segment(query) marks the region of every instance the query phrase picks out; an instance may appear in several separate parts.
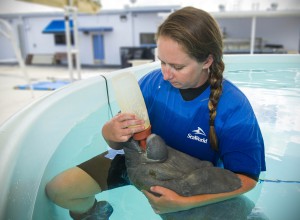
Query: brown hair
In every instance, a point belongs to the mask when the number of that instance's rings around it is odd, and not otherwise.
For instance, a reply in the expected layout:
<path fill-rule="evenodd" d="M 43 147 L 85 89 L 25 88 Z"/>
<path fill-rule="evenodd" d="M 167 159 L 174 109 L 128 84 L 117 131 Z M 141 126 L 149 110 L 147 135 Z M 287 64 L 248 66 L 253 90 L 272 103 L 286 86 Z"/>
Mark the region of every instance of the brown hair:
<path fill-rule="evenodd" d="M 157 36 L 155 37 L 164 36 L 169 37 L 181 45 L 189 56 L 195 59 L 199 62 L 204 62 L 210 54 L 213 58 L 213 62 L 209 69 L 209 76 L 211 93 L 210 93 L 208 105 L 209 111 L 209 124 L 210 126 L 209 137 L 211 145 L 214 150 L 218 150 L 218 142 L 215 130 L 214 123 L 217 112 L 216 110 L 222 91 L 223 72 L 225 66 L 222 59 L 223 51 L 223 45 L 222 36 L 218 25 L 214 18 L 208 13 L 199 9 L 191 7 L 185 7 L 173 13 L 159 26 Z"/>

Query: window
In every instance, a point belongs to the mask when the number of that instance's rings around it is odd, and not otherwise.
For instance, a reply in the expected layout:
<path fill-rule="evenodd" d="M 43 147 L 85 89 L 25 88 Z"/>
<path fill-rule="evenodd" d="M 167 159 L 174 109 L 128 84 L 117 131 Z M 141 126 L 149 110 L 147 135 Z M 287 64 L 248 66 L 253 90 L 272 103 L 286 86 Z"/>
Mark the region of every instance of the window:
<path fill-rule="evenodd" d="M 140 33 L 140 45 L 144 46 L 147 45 L 156 45 L 155 37 L 155 33 Z"/>
<path fill-rule="evenodd" d="M 55 45 L 66 45 L 66 37 L 65 33 L 58 33 L 54 34 Z M 71 44 L 74 45 L 74 37 L 72 33 L 71 32 L 70 38 L 71 36 Z"/>

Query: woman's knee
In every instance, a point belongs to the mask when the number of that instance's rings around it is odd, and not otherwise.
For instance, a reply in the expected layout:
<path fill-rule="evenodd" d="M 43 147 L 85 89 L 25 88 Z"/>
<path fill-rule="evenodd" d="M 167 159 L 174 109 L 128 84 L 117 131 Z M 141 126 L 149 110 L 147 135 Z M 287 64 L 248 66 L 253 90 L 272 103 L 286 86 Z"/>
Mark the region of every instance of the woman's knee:
<path fill-rule="evenodd" d="M 68 188 L 68 184 L 69 182 L 64 174 L 65 173 L 62 173 L 55 177 L 47 183 L 45 188 L 46 194 L 50 200 L 51 200 L 56 203 L 60 203 L 59 202 L 64 196 L 65 195 Z"/>
<path fill-rule="evenodd" d="M 99 193 L 101 190 L 97 182 L 90 176 L 84 171 L 77 167 L 72 168 L 67 170 L 55 176 L 52 180 L 47 183 L 46 188 L 46 193 L 50 200 L 51 200 L 57 204 L 62 204 L 75 199 L 82 199 L 87 197 L 93 194 Z"/>

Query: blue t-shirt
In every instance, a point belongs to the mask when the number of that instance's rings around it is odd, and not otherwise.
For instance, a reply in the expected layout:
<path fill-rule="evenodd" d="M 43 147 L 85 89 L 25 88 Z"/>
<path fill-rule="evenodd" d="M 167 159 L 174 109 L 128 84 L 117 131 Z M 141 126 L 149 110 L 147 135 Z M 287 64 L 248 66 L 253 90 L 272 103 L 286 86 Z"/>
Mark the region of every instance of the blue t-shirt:
<path fill-rule="evenodd" d="M 252 108 L 247 98 L 237 87 L 227 80 L 223 80 L 223 90 L 217 108 L 217 114 L 215 120 L 215 127 L 219 145 L 218 153 L 211 149 L 209 138 L 209 116 L 208 103 L 210 91 L 209 87 L 197 97 L 190 101 L 185 101 L 181 95 L 179 89 L 173 87 L 169 82 L 164 80 L 160 69 L 151 72 L 144 76 L 139 82 L 146 104 L 152 129 L 152 132 L 162 137 L 169 146 L 202 160 L 211 161 L 215 166 L 221 160 L 225 168 L 234 172 L 258 176 L 260 172 L 266 170 L 264 151 L 264 144 L 261 132 L 256 118 Z"/>

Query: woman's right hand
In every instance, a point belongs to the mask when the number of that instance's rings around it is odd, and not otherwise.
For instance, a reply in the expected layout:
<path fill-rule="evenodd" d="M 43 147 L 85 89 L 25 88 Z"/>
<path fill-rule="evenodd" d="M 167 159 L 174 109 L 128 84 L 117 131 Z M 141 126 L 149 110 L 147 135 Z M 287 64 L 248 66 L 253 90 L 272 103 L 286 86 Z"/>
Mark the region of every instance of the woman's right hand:
<path fill-rule="evenodd" d="M 133 135 L 135 133 L 143 131 L 145 128 L 144 124 L 144 120 L 137 118 L 136 115 L 127 113 L 119 113 L 104 125 L 102 129 L 102 134 L 106 141 L 113 142 L 125 142 L 129 140 Z"/>

